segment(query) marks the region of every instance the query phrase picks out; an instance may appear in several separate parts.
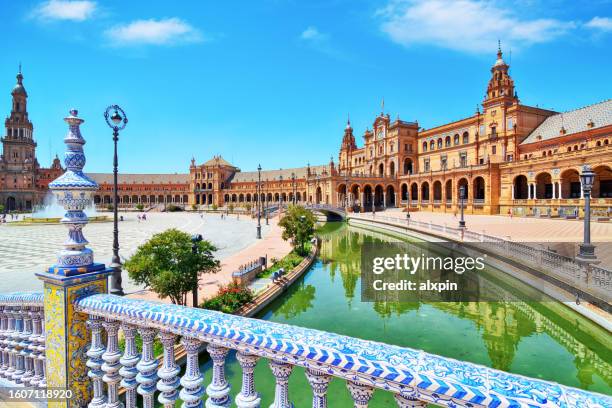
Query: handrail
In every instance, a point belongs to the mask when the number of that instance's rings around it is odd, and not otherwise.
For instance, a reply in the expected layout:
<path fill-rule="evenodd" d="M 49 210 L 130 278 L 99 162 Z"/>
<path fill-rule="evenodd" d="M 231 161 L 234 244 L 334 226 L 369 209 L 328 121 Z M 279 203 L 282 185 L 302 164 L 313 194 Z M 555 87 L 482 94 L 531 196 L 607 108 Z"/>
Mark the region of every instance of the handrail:
<path fill-rule="evenodd" d="M 229 348 L 237 350 L 239 362 L 245 355 L 255 362 L 258 357 L 271 359 L 270 366 L 277 380 L 277 397 L 287 398 L 288 386 L 287 381 L 293 365 L 307 368 L 307 377 L 327 378 L 328 385 L 330 375 L 348 380 L 350 387 L 361 386 L 371 391 L 376 388 L 394 393 L 400 407 L 414 406 L 425 406 L 421 403 L 431 403 L 442 406 L 480 406 L 503 407 L 516 406 L 549 407 L 600 405 L 612 406 L 612 398 L 546 381 L 533 379 L 439 356 L 416 350 L 305 328 L 169 304 L 99 294 L 80 299 L 75 307 L 81 312 L 89 314 L 95 322 L 103 318 L 107 335 L 116 337 L 119 324 L 133 333 L 136 327 L 144 333 L 159 330 L 165 350 L 164 366 L 160 369 L 159 376 L 168 385 L 160 397 L 175 395 L 178 385 L 178 370 L 174 370 L 174 361 L 167 362 L 166 358 L 175 358 L 169 351 L 177 336 L 183 336 L 183 341 L 195 343 L 207 342 L 209 351 L 218 370 L 213 370 L 213 384 L 226 384 L 228 397 L 229 389 L 223 373 L 223 365 Z M 181 398 L 192 396 L 186 385 L 181 392 Z M 113 386 L 112 376 L 107 372 L 103 380 Z M 100 342 L 100 331 L 93 333 L 93 342 Z M 192 347 L 191 354 L 197 364 L 197 347 Z M 191 351 L 187 349 L 189 365 Z M 322 394 L 315 392 L 315 399 Z M 111 374 L 120 369 L 116 366 Z M 243 375 L 250 375 L 246 369 Z M 93 382 L 99 378 L 93 375 Z"/>

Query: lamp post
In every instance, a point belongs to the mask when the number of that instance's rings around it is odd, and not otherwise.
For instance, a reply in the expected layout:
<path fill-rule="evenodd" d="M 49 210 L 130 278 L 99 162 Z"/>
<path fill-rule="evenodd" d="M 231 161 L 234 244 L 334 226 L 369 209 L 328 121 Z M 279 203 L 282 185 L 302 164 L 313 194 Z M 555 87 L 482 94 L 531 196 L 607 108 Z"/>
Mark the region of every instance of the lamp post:
<path fill-rule="evenodd" d="M 257 194 L 257 221 L 256 238 L 261 240 L 261 207 L 262 209 L 261 202 L 261 165 L 258 165 L 258 177 L 257 190 L 256 188 Z"/>
<path fill-rule="evenodd" d="M 192 252 L 195 254 L 199 253 L 198 252 L 198 243 L 202 241 L 204 237 L 200 234 L 194 234 L 191 239 L 192 243 Z M 199 277 L 197 280 L 197 284 L 194 288 L 192 292 L 192 307 L 198 307 L 198 295 Z"/>
<path fill-rule="evenodd" d="M 264 209 L 265 215 L 266 225 L 269 225 L 269 221 L 268 206 L 267 191 L 268 193 L 268 179 L 266 179 L 266 187 L 264 190 L 265 201 L 265 205 Z"/>
<path fill-rule="evenodd" d="M 296 177 L 294 172 L 292 172 L 291 177 L 292 183 L 293 201 L 293 205 L 296 205 Z"/>
<path fill-rule="evenodd" d="M 114 295 L 123 296 L 121 270 L 122 266 L 119 256 L 118 223 L 118 163 L 117 144 L 119 136 L 119 131 L 123 130 L 128 122 L 125 112 L 117 105 L 111 105 L 106 110 L 104 114 L 105 121 L 113 131 L 114 152 L 113 165 L 113 191 L 114 195 L 113 216 L 113 256 L 109 267 L 114 270 L 110 280 L 109 293 Z"/>
<path fill-rule="evenodd" d="M 584 237 L 583 242 L 579 247 L 579 253 L 577 257 L 578 260 L 587 263 L 597 263 L 597 258 L 595 254 L 595 247 L 591 244 L 590 229 L 590 204 L 591 192 L 595 177 L 595 173 L 591 169 L 590 165 L 586 164 L 582 166 L 582 171 L 580 175 L 580 180 L 585 201 L 584 216 Z"/>
<path fill-rule="evenodd" d="M 464 218 L 464 206 L 465 190 L 465 186 L 460 186 L 459 189 L 460 197 L 460 201 L 461 217 L 459 223 L 459 227 L 461 228 L 465 228 L 466 226 Z"/>

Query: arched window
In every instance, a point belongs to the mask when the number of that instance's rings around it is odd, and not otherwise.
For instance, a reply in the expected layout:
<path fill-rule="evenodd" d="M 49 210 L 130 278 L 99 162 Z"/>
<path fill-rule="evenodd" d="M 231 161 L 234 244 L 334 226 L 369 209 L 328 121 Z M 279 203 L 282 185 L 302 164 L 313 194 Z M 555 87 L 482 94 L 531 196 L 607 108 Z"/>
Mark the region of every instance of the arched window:
<path fill-rule="evenodd" d="M 445 141 L 445 147 L 450 147 L 451 145 L 451 140 L 450 136 L 446 136 Z"/>
<path fill-rule="evenodd" d="M 459 136 L 460 135 L 456 134 L 454 136 L 454 145 L 458 145 L 459 143 Z"/>
<path fill-rule="evenodd" d="M 427 150 L 427 143 L 425 142 L 423 142 L 422 148 L 425 153 Z"/>
<path fill-rule="evenodd" d="M 462 143 L 464 144 L 468 144 L 469 142 L 469 136 L 468 132 L 464 132 L 462 138 L 463 138 Z"/>
<path fill-rule="evenodd" d="M 437 145 L 438 149 L 441 149 L 443 146 L 443 142 L 441 138 L 440 137 L 437 141 Z"/>
<path fill-rule="evenodd" d="M 435 148 L 435 141 L 433 140 L 432 139 L 429 146 L 431 151 L 433 151 Z"/>

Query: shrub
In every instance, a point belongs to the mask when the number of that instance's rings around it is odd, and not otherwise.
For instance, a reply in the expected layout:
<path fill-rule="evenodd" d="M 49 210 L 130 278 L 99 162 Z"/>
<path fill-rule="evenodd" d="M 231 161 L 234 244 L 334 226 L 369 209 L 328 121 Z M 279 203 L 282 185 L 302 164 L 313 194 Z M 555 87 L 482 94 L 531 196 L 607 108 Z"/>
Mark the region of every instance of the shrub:
<path fill-rule="evenodd" d="M 142 203 L 138 203 L 136 206 L 136 209 L 140 211 L 142 211 L 144 209 L 144 205 Z"/>
<path fill-rule="evenodd" d="M 218 206 L 215 204 L 212 205 L 212 210 L 215 211 L 218 209 Z"/>
<path fill-rule="evenodd" d="M 234 206 L 233 204 L 229 204 L 228 206 L 228 210 L 231 212 L 235 211 L 234 210 Z"/>
<path fill-rule="evenodd" d="M 173 204 L 169 204 L 166 208 L 166 211 L 169 212 L 179 212 L 184 210 L 180 207 Z"/>
<path fill-rule="evenodd" d="M 245 206 L 245 207 L 247 211 L 247 212 L 251 210 L 252 206 L 250 203 L 247 203 Z"/>
<path fill-rule="evenodd" d="M 257 276 L 260 277 L 269 277 L 275 272 L 282 268 L 287 272 L 289 272 L 292 270 L 304 260 L 305 256 L 298 253 L 295 249 L 280 260 L 273 258 L 271 260 L 272 266 L 264 271 Z M 310 244 L 307 244 L 305 248 L 308 250 L 310 249 Z"/>
<path fill-rule="evenodd" d="M 196 204 L 192 204 L 191 207 L 191 209 L 195 211 L 197 208 Z"/>
<path fill-rule="evenodd" d="M 252 290 L 245 286 L 232 282 L 226 286 L 222 286 L 219 290 L 218 294 L 214 297 L 205 301 L 200 307 L 210 310 L 220 311 L 226 313 L 233 313 L 245 305 L 253 301 L 254 297 Z"/>
<path fill-rule="evenodd" d="M 108 204 L 106 208 L 107 208 L 108 211 L 113 211 L 114 209 L 114 208 L 113 204 Z"/>

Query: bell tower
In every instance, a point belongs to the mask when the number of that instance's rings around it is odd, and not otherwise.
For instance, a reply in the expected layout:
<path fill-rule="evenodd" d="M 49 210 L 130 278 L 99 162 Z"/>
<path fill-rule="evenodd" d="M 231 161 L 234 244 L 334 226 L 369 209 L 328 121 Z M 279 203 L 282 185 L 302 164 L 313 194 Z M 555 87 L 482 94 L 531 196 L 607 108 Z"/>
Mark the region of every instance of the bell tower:
<path fill-rule="evenodd" d="M 339 170 L 342 172 L 346 172 L 350 173 L 352 166 L 351 167 L 352 152 L 357 149 L 355 138 L 353 134 L 353 129 L 350 122 L 350 117 L 347 121 L 347 124 L 344 131 L 344 135 L 342 141 L 339 158 Z"/>
<path fill-rule="evenodd" d="M 23 77 L 20 64 L 18 75 L 16 76 L 17 82 L 11 93 L 12 97 L 12 106 L 10 115 L 5 121 L 5 137 L 2 138 L 3 146 L 3 158 L 7 169 L 14 170 L 31 169 L 36 162 L 35 153 L 36 144 L 33 138 L 33 126 L 28 117 L 27 106 L 27 93 L 23 85 Z"/>
<path fill-rule="evenodd" d="M 490 106 L 500 104 L 513 104 L 518 98 L 516 94 L 515 95 L 514 83 L 509 73 L 509 66 L 502 58 L 503 54 L 501 48 L 501 44 L 498 42 L 498 49 L 496 61 L 491 69 L 491 78 L 489 81 L 483 105 L 485 109 Z"/>

